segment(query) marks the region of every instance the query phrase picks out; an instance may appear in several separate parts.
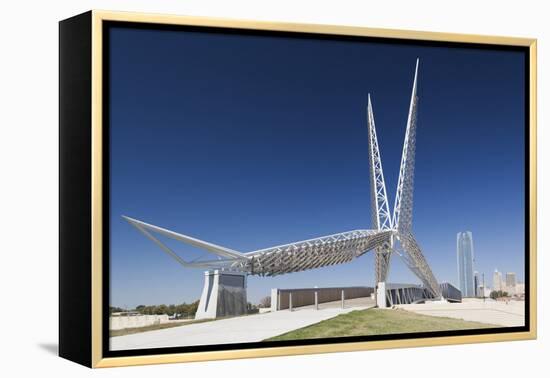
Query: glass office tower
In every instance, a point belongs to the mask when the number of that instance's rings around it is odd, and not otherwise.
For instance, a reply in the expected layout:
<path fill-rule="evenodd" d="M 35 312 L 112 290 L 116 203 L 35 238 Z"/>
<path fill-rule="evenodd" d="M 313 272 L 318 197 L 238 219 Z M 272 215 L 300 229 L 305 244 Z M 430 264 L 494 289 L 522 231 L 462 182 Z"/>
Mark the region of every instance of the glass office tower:
<path fill-rule="evenodd" d="M 475 296 L 473 267 L 474 265 L 474 254 L 472 233 L 469 231 L 464 232 L 459 232 L 457 235 L 457 254 L 458 276 L 459 287 L 463 297 L 471 297 Z"/>

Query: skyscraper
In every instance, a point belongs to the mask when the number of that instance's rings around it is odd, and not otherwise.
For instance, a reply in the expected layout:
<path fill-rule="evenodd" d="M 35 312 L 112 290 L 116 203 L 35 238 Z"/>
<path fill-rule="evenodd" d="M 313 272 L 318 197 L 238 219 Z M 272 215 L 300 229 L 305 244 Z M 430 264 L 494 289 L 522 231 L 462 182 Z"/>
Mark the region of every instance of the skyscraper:
<path fill-rule="evenodd" d="M 459 286 L 463 297 L 472 297 L 475 295 L 474 286 L 474 277 L 473 272 L 474 258 L 474 254 L 472 233 L 468 231 L 457 233 L 457 254 L 458 276 Z"/>
<path fill-rule="evenodd" d="M 506 272 L 506 291 L 510 294 L 516 294 L 516 273 L 512 272 L 508 272 L 507 274 Z"/>
<path fill-rule="evenodd" d="M 495 271 L 493 275 L 493 290 L 496 291 L 502 290 L 504 289 L 502 283 L 502 275 L 496 268 Z"/>

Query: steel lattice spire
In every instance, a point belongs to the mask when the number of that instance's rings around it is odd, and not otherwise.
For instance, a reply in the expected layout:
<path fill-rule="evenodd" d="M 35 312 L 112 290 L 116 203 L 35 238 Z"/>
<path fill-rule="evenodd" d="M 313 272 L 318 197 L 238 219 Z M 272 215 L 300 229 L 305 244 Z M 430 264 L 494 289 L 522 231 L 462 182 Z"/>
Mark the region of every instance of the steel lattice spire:
<path fill-rule="evenodd" d="M 367 115 L 369 142 L 369 160 L 371 193 L 371 214 L 373 227 L 377 230 L 392 230 L 392 221 L 387 194 L 377 137 L 374 117 L 370 95 L 369 93 L 368 98 Z M 375 276 L 376 282 L 385 282 L 388 276 L 390 260 L 393 242 L 391 237 L 387 242 L 375 249 Z"/>
<path fill-rule="evenodd" d="M 369 93 L 368 98 L 368 105 L 367 109 L 368 119 L 369 149 L 370 176 L 371 190 L 372 222 L 376 230 L 385 230 L 392 229 L 392 222 L 383 171 L 380 153 L 378 143 L 374 118 L 371 100 Z"/>
<path fill-rule="evenodd" d="M 414 182 L 415 154 L 416 146 L 416 118 L 418 98 L 417 95 L 417 84 L 419 60 L 417 59 L 407 122 L 406 132 L 404 141 L 395 201 L 393 216 L 393 226 L 400 232 L 410 232 L 412 225 L 413 194 Z"/>
<path fill-rule="evenodd" d="M 396 232 L 395 236 L 399 242 L 400 248 L 394 248 L 402 258 L 411 271 L 415 274 L 432 293 L 436 297 L 441 297 L 441 292 L 440 287 L 427 262 L 417 242 L 412 233 L 413 198 L 416 143 L 417 111 L 418 101 L 417 88 L 419 65 L 419 59 L 417 59 L 407 121 L 407 124 L 397 187 L 392 225 Z"/>

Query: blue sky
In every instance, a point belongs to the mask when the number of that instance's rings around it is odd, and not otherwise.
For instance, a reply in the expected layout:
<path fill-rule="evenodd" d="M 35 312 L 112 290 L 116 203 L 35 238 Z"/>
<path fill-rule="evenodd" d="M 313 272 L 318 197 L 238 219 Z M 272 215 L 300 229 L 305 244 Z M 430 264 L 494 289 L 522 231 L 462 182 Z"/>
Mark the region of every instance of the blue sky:
<path fill-rule="evenodd" d="M 113 28 L 110 41 L 111 267 L 111 304 L 130 308 L 139 304 L 151 304 L 191 302 L 199 298 L 203 283 L 203 271 L 183 268 L 121 218 L 122 214 L 244 252 L 266 247 L 354 229 L 370 229 L 370 212 L 366 115 L 366 94 L 371 93 L 388 193 L 393 204 L 416 57 L 420 57 L 419 100 L 413 230 L 438 280 L 457 284 L 456 235 L 459 231 L 473 231 L 476 270 L 484 272 L 489 285 L 494 269 L 517 272 L 520 282 L 524 277 L 524 56 L 521 52 L 296 38 Z M 352 263 L 271 278 L 249 277 L 249 301 L 256 302 L 273 288 L 351 285 L 374 285 L 373 257 L 370 252 Z M 391 282 L 419 282 L 395 256 L 390 271 Z M 198 251 L 181 244 L 178 249 L 182 256 L 197 256 Z"/>

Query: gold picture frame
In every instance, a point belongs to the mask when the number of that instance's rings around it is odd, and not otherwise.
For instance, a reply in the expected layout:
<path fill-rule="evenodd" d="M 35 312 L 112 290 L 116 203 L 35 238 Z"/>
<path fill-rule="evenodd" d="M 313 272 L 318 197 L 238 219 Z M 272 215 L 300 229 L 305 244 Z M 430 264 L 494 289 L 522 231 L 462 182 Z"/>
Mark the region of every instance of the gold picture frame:
<path fill-rule="evenodd" d="M 536 67 L 537 39 L 371 28 L 363 27 L 270 22 L 108 11 L 94 10 L 60 23 L 60 86 L 61 170 L 60 291 L 60 355 L 93 368 L 153 364 L 307 354 L 412 347 L 535 339 L 537 335 L 537 267 L 536 263 L 537 191 L 536 150 L 537 78 Z M 529 287 L 529 330 L 522 332 L 516 332 L 340 343 L 224 350 L 115 357 L 106 357 L 103 352 L 104 336 L 103 304 L 105 275 L 104 268 L 103 229 L 105 190 L 103 179 L 103 171 L 105 152 L 103 129 L 104 116 L 103 112 L 104 96 L 103 80 L 104 60 L 103 26 L 107 22 L 118 22 L 206 27 L 345 36 L 487 45 L 519 46 L 528 49 L 529 91 L 529 235 L 524 235 L 529 242 L 528 258 Z M 66 146 L 81 137 L 89 146 L 89 169 L 73 168 L 63 162 L 76 151 Z M 83 319 L 71 324 L 64 314 L 69 302 L 74 305 L 77 296 L 83 301 Z M 88 210 L 80 216 L 89 216 L 89 223 L 75 223 L 67 207 L 86 198 L 83 206 Z M 83 63 L 89 61 L 89 77 L 83 77 L 81 72 L 66 74 L 70 64 L 77 64 L 75 53 Z M 68 240 L 70 234 L 78 235 L 87 234 L 87 239 Z M 82 97 L 74 92 L 74 82 L 81 83 Z M 80 185 L 73 185 L 79 174 L 87 177 Z M 87 273 L 75 278 L 68 270 Z M 85 249 L 84 257 L 68 256 Z M 79 342 L 87 345 L 78 352 L 74 351 Z M 73 180 L 72 189 L 62 189 L 68 184 L 65 180 Z M 83 131 L 67 131 L 71 127 L 80 127 Z M 76 107 L 82 110 L 75 115 L 70 111 Z M 79 136 L 66 134 L 73 132 Z"/>

